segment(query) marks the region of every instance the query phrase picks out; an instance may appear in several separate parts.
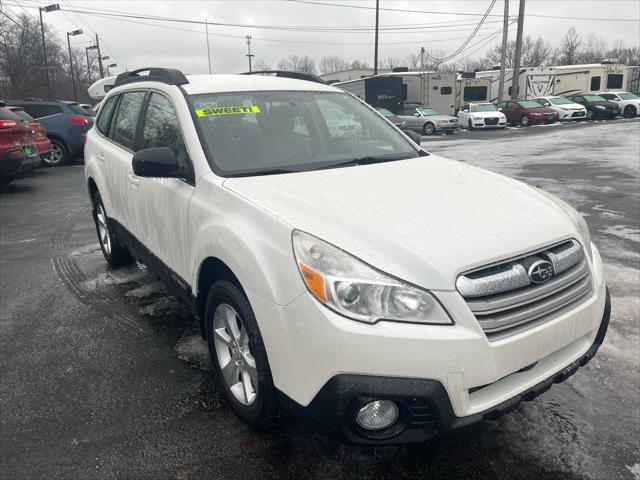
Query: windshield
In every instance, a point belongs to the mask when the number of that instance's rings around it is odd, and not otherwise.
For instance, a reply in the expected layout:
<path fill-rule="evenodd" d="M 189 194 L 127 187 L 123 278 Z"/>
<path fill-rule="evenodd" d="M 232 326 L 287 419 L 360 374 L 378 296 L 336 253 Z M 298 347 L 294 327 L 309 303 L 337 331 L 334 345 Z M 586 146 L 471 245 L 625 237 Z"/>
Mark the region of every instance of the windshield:
<path fill-rule="evenodd" d="M 82 107 L 79 104 L 75 103 L 69 103 L 68 106 L 70 110 L 77 114 L 88 115 L 88 112 Z"/>
<path fill-rule="evenodd" d="M 202 144 L 215 171 L 224 176 L 233 176 L 296 172 L 341 166 L 342 163 L 370 163 L 419 157 L 420 152 L 410 141 L 358 100 L 345 93 L 333 92 L 269 91 L 194 95 L 190 98 Z"/>
<path fill-rule="evenodd" d="M 498 109 L 492 104 L 472 104 L 470 107 L 470 111 L 473 112 L 490 112 L 495 111 Z"/>
<path fill-rule="evenodd" d="M 377 111 L 385 117 L 389 118 L 394 116 L 394 114 L 388 110 L 384 108 L 376 108 Z"/>
<path fill-rule="evenodd" d="M 566 98 L 560 97 L 553 97 L 548 100 L 554 105 L 563 105 L 570 104 L 574 103 L 574 102 Z"/>
<path fill-rule="evenodd" d="M 598 95 L 584 95 L 585 100 L 590 102 L 599 101 L 604 101 L 606 100 L 602 97 Z"/>
<path fill-rule="evenodd" d="M 617 94 L 620 99 L 625 100 L 629 100 L 636 99 L 640 98 L 636 95 L 632 93 L 627 92 L 623 92 Z"/>
<path fill-rule="evenodd" d="M 521 101 L 520 103 L 519 101 L 519 106 L 524 109 L 542 108 L 540 104 L 534 101 Z"/>
<path fill-rule="evenodd" d="M 439 112 L 434 109 L 430 108 L 418 108 L 416 109 L 421 115 L 426 116 L 440 115 Z"/>

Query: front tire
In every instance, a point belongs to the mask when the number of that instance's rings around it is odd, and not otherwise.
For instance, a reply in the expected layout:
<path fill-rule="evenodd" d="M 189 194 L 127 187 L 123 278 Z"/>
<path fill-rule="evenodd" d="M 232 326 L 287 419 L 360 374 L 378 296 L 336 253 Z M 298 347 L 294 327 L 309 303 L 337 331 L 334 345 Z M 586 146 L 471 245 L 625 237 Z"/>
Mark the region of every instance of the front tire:
<path fill-rule="evenodd" d="M 524 115 L 520 120 L 520 125 L 523 127 L 528 127 L 530 124 L 530 120 L 528 116 L 526 115 Z"/>
<path fill-rule="evenodd" d="M 433 123 L 429 122 L 428 122 L 423 125 L 423 134 L 429 136 L 433 135 L 435 132 L 435 126 Z"/>
<path fill-rule="evenodd" d="M 261 430 L 267 429 L 277 424 L 280 417 L 280 411 L 264 344 L 251 306 L 244 292 L 235 284 L 226 280 L 221 280 L 213 284 L 208 293 L 205 312 L 207 342 L 213 367 L 218 383 L 231 407 L 239 418 L 252 427 Z"/>
<path fill-rule="evenodd" d="M 627 105 L 629 106 L 626 106 L 623 112 L 623 116 L 626 118 L 632 118 L 636 116 L 637 112 L 636 108 L 632 105 Z"/>
<path fill-rule="evenodd" d="M 116 267 L 132 263 L 134 260 L 126 247 L 119 245 L 110 227 L 108 218 L 99 192 L 96 192 L 93 199 L 93 217 L 99 242 L 104 258 L 111 267 Z"/>
<path fill-rule="evenodd" d="M 593 110 L 587 110 L 586 117 L 586 119 L 591 120 L 593 120 L 595 118 L 595 114 L 594 114 Z"/>
<path fill-rule="evenodd" d="M 469 131 L 473 131 L 474 129 L 473 124 L 471 119 L 468 120 L 468 124 L 467 128 Z"/>
<path fill-rule="evenodd" d="M 50 166 L 59 166 L 63 164 L 68 162 L 70 158 L 70 154 L 65 144 L 57 139 L 50 139 L 52 145 L 52 149 L 51 153 L 47 156 L 43 158 L 45 165 Z"/>

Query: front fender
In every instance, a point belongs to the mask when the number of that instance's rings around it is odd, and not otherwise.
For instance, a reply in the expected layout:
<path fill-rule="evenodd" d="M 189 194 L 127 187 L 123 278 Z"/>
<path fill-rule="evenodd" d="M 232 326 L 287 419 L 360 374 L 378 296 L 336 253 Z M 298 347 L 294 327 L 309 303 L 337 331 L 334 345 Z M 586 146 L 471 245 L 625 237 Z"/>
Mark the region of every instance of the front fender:
<path fill-rule="evenodd" d="M 242 197 L 224 188 L 221 182 L 211 182 L 201 179 L 198 186 L 198 190 L 192 199 L 189 216 L 191 225 L 197 226 L 192 237 L 194 239 L 190 282 L 193 292 L 197 291 L 200 269 L 205 260 L 210 257 L 219 259 L 227 265 L 239 281 L 243 289 L 279 305 L 287 305 L 306 290 L 295 263 L 291 240 L 292 226 Z"/>

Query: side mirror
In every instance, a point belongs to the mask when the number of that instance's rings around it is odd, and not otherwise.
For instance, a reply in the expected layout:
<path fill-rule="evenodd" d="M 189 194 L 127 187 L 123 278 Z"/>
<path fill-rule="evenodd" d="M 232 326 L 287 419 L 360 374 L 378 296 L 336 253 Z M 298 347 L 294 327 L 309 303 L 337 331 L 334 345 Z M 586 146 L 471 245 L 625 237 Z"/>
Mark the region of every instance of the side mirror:
<path fill-rule="evenodd" d="M 420 117 L 420 114 L 416 112 L 416 113 L 413 114 L 414 117 Z"/>
<path fill-rule="evenodd" d="M 421 139 L 420 135 L 416 132 L 411 130 L 404 130 L 404 132 L 413 142 L 419 146 L 421 145 Z"/>
<path fill-rule="evenodd" d="M 499 106 L 498 111 L 502 112 L 504 110 L 502 109 L 504 108 L 500 107 Z"/>
<path fill-rule="evenodd" d="M 469 113 L 469 109 L 463 109 L 463 112 Z"/>
<path fill-rule="evenodd" d="M 188 168 L 179 165 L 174 151 L 168 147 L 160 147 L 156 148 L 151 148 L 140 150 L 133 155 L 132 162 L 133 170 L 135 174 L 141 177 L 172 178 L 180 178 L 188 180 L 191 176 Z"/>

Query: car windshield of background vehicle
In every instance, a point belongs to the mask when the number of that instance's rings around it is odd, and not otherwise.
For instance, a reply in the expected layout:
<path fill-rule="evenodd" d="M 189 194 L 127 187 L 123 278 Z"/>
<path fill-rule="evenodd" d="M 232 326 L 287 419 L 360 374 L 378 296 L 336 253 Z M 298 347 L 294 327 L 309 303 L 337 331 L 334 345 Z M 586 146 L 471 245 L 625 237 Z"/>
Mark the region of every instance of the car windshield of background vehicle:
<path fill-rule="evenodd" d="M 474 105 L 470 105 L 470 111 L 473 112 L 488 112 L 497 111 L 497 109 L 495 105 L 491 104 L 478 104 Z"/>
<path fill-rule="evenodd" d="M 626 92 L 622 92 L 624 93 L 618 93 L 619 98 L 623 100 L 631 100 L 640 98 L 636 95 L 632 93 Z"/>
<path fill-rule="evenodd" d="M 77 114 L 80 114 L 85 116 L 89 115 L 89 111 L 88 113 L 83 107 L 76 103 L 72 103 L 68 105 L 70 109 L 70 110 Z"/>
<path fill-rule="evenodd" d="M 440 113 L 434 109 L 430 108 L 418 108 L 417 110 L 421 115 L 426 116 L 440 115 Z"/>
<path fill-rule="evenodd" d="M 388 110 L 384 108 L 377 108 L 376 110 L 380 113 L 385 117 L 390 117 L 394 116 L 394 114 Z"/>
<path fill-rule="evenodd" d="M 11 120 L 17 122 L 21 122 L 22 118 L 15 113 L 10 110 L 6 108 L 0 107 L 0 120 Z"/>
<path fill-rule="evenodd" d="M 406 138 L 386 121 L 359 101 L 344 93 L 322 92 L 272 91 L 192 95 L 190 100 L 201 141 L 214 170 L 224 176 L 242 176 L 296 172 L 366 163 L 372 163 L 413 158 L 421 155 L 420 151 Z"/>
<path fill-rule="evenodd" d="M 28 114 L 22 109 L 12 109 L 12 112 L 16 114 L 18 116 L 23 120 L 30 122 L 35 122 L 35 119 Z"/>
<path fill-rule="evenodd" d="M 550 103 L 554 105 L 563 105 L 570 104 L 574 103 L 574 102 L 566 98 L 560 97 L 549 98 Z"/>
<path fill-rule="evenodd" d="M 541 108 L 540 104 L 534 101 L 521 101 L 523 102 L 519 102 L 519 106 L 524 109 L 528 109 Z"/>
<path fill-rule="evenodd" d="M 604 101 L 606 100 L 602 97 L 598 95 L 584 95 L 585 100 L 590 102 L 599 101 Z"/>

